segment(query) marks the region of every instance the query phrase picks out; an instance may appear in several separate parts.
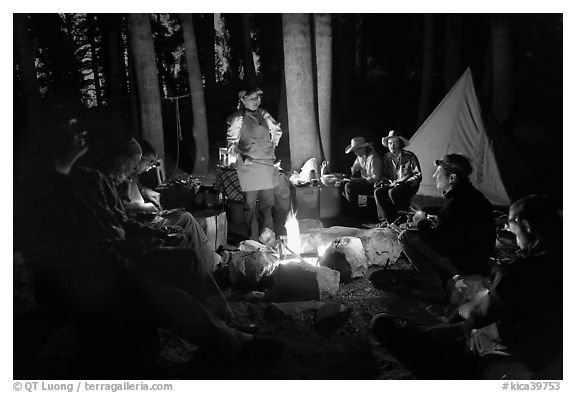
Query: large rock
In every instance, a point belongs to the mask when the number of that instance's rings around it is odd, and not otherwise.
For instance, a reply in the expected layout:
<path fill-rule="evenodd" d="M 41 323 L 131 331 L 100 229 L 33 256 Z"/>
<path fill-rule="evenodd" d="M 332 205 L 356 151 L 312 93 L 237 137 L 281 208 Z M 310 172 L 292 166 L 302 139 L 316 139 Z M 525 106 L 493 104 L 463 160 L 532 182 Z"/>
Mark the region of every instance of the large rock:
<path fill-rule="evenodd" d="M 250 288 L 256 287 L 262 280 L 273 272 L 275 263 L 277 259 L 273 254 L 260 251 L 238 251 L 236 252 L 231 252 L 228 264 L 230 282 L 235 285 Z"/>
<path fill-rule="evenodd" d="M 369 266 L 373 265 L 382 266 L 395 263 L 398 259 L 402 251 L 396 232 L 389 228 L 377 228 L 364 231 L 359 237 L 361 239 L 367 260 Z"/>
<path fill-rule="evenodd" d="M 339 226 L 334 226 L 329 228 L 312 228 L 306 233 L 301 233 L 300 238 L 302 253 L 314 253 L 320 248 L 325 248 L 334 243 L 334 241 L 347 237 L 355 237 L 360 239 L 366 255 L 368 266 L 373 265 L 384 266 L 388 263 L 393 263 L 397 261 L 402 251 L 397 235 L 394 231 L 388 228 L 363 229 Z"/>
<path fill-rule="evenodd" d="M 323 299 L 331 296 L 335 296 L 339 288 L 340 272 L 321 266 L 316 266 L 305 263 L 297 262 L 291 262 L 278 266 L 274 273 L 274 289 L 272 295 L 275 301 L 293 301 L 316 300 Z"/>
<path fill-rule="evenodd" d="M 368 267 L 365 252 L 360 238 L 354 237 L 342 237 L 334 241 L 328 248 L 319 260 L 319 264 L 340 272 L 340 281 L 345 283 L 350 282 L 353 278 L 363 277 Z"/>
<path fill-rule="evenodd" d="M 300 237 L 301 253 L 304 254 L 317 252 L 318 248 L 325 248 L 338 239 L 343 237 L 352 236 L 357 237 L 362 234 L 365 230 L 356 228 L 339 226 L 334 226 L 327 228 L 322 228 L 321 225 L 314 225 L 317 220 L 298 220 L 300 221 L 306 222 L 300 225 Z"/>
<path fill-rule="evenodd" d="M 319 287 L 316 278 L 316 272 L 304 268 L 305 263 L 300 263 L 292 262 L 290 263 L 282 264 L 277 267 L 274 273 L 274 288 L 272 292 L 272 297 L 274 301 L 289 302 L 311 300 L 320 300 Z"/>

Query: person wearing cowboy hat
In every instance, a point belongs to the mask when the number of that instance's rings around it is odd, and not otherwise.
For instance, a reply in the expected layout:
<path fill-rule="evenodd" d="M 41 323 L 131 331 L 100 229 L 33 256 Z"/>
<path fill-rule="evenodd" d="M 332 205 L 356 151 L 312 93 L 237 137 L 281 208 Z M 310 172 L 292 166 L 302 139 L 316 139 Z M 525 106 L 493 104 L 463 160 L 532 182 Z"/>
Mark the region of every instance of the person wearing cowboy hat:
<path fill-rule="evenodd" d="M 265 110 L 260 107 L 263 91 L 256 86 L 246 85 L 238 94 L 239 99 L 238 110 L 227 118 L 227 142 L 230 155 L 236 157 L 236 170 L 239 182 L 245 197 L 245 220 L 249 227 L 251 239 L 258 240 L 261 233 L 267 228 L 274 230 L 272 211 L 275 201 L 275 181 L 278 176 L 278 168 L 273 165 L 276 159 L 275 150 L 282 135 L 280 124 Z"/>
<path fill-rule="evenodd" d="M 357 156 L 351 168 L 352 179 L 345 184 L 344 190 L 346 199 L 354 206 L 358 206 L 358 199 L 359 195 L 372 195 L 375 183 L 379 181 L 382 175 L 382 161 L 380 156 L 374 149 L 372 143 L 367 141 L 364 137 L 359 136 L 353 138 L 345 150 L 346 155 L 352 152 Z"/>
<path fill-rule="evenodd" d="M 399 135 L 393 129 L 387 136 L 382 138 L 382 144 L 390 150 L 383 158 L 383 176 L 382 180 L 375 184 L 374 195 L 379 219 L 383 222 L 393 222 L 398 219 L 399 215 L 398 210 L 408 209 L 411 198 L 417 193 L 422 178 L 422 174 L 419 162 L 415 154 L 404 149 L 409 144 L 409 140 Z"/>

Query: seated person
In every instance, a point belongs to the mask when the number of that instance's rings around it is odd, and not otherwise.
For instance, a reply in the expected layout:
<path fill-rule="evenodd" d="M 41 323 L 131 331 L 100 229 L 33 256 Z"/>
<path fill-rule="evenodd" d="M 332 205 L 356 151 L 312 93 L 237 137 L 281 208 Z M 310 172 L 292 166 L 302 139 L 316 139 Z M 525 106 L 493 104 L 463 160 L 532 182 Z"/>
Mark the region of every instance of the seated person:
<path fill-rule="evenodd" d="M 484 295 L 460 307 L 458 317 L 453 320 L 436 324 L 417 323 L 389 314 L 378 314 L 372 319 L 371 330 L 375 337 L 396 357 L 422 378 L 446 379 L 453 378 L 477 378 L 488 373 L 478 368 L 510 362 L 522 365 L 519 369 L 527 373 L 524 377 L 531 379 L 563 378 L 556 375 L 546 375 L 546 366 L 562 357 L 562 305 L 563 301 L 562 280 L 562 224 L 560 216 L 548 197 L 537 195 L 531 195 L 514 202 L 509 209 L 509 230 L 515 234 L 517 243 L 520 249 L 516 256 L 501 269 L 489 290 Z M 443 361 L 438 361 L 440 355 Z"/>
<path fill-rule="evenodd" d="M 115 211 L 115 188 L 111 185 L 108 177 L 95 170 L 75 168 L 75 163 L 87 150 L 84 132 L 77 119 L 64 112 L 54 120 L 54 125 L 41 134 L 49 141 L 44 146 L 50 160 L 43 163 L 42 175 L 20 192 L 25 203 L 42 194 L 45 202 L 37 209 L 22 209 L 22 229 L 28 228 L 23 234 L 27 240 L 26 254 L 31 256 L 35 263 L 35 279 L 41 281 L 44 295 L 65 308 L 78 321 L 108 320 L 121 321 L 141 321 L 169 329 L 184 338 L 206 349 L 205 353 L 219 364 L 240 355 L 278 357 L 282 348 L 281 342 L 242 332 L 227 325 L 229 314 L 222 295 L 208 272 L 192 250 L 160 247 L 163 241 L 161 231 L 141 226 L 138 233 L 128 227 L 137 227 Z M 122 164 L 123 170 L 114 173 L 119 180 L 140 160 L 139 154 Z"/>
<path fill-rule="evenodd" d="M 494 222 L 492 205 L 470 182 L 469 177 L 472 172 L 471 164 L 466 157 L 458 154 L 448 154 L 441 160 L 436 161 L 437 169 L 434 175 L 437 189 L 441 191 L 446 201 L 437 217 L 437 223 L 418 215 L 415 216 L 418 230 L 405 230 L 399 235 L 399 239 L 407 256 L 419 271 L 415 278 L 423 283 L 422 295 L 441 303 L 446 300 L 445 288 L 449 279 L 455 275 L 483 274 L 489 270 L 489 259 L 494 251 L 496 235 L 496 227 Z"/>
<path fill-rule="evenodd" d="M 375 151 L 371 142 L 367 142 L 364 137 L 353 137 L 351 143 L 345 150 L 346 154 L 354 152 L 356 158 L 351 168 L 351 172 L 352 178 L 345 185 L 344 190 L 346 199 L 354 206 L 358 206 L 359 202 L 358 195 L 373 195 L 374 191 L 374 185 L 381 179 L 382 173 L 382 163 L 380 155 Z"/>
<path fill-rule="evenodd" d="M 119 188 L 120 194 L 122 198 L 124 207 L 128 215 L 132 216 L 136 216 L 140 213 L 145 213 L 147 212 L 154 213 L 162 210 L 160 202 L 161 194 L 142 185 L 139 180 L 139 175 L 146 173 L 155 167 L 158 159 L 156 152 L 150 143 L 144 140 L 138 142 L 142 151 L 142 157 L 138 165 L 138 171 L 127 179 L 126 182 L 122 183 Z"/>
<path fill-rule="evenodd" d="M 383 222 L 392 223 L 399 217 L 398 210 L 401 209 L 408 210 L 411 198 L 415 195 L 418 190 L 422 177 L 420 166 L 417 157 L 411 152 L 404 149 L 409 143 L 408 139 L 395 134 L 395 131 L 390 131 L 387 137 L 382 138 L 382 144 L 390 150 L 383 158 L 383 168 L 382 179 L 374 185 L 375 189 L 374 194 L 379 219 Z"/>
<path fill-rule="evenodd" d="M 143 221 L 155 228 L 172 227 L 180 227 L 185 231 L 187 239 L 191 241 L 190 246 L 200 252 L 202 260 L 211 261 L 210 271 L 215 271 L 221 262 L 221 258 L 210 246 L 206 235 L 194 217 L 188 211 L 174 209 L 161 213 L 160 193 L 142 186 L 138 180 L 138 175 L 151 169 L 157 159 L 157 155 L 153 147 L 147 141 L 133 142 L 134 148 L 137 143 L 141 147 L 142 154 L 137 170 L 118 186 L 119 191 L 124 209 L 127 215 Z M 123 151 L 119 149 L 115 153 L 122 155 Z M 114 162 L 116 157 L 107 157 Z"/>

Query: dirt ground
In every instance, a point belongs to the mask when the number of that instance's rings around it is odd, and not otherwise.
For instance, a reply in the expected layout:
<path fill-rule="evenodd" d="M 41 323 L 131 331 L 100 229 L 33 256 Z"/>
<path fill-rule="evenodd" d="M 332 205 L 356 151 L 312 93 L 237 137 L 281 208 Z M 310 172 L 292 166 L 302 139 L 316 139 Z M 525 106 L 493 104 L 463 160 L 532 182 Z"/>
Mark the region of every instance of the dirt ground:
<path fill-rule="evenodd" d="M 326 301 L 344 305 L 351 311 L 346 321 L 335 324 L 334 331 L 329 333 L 316 331 L 314 323 L 316 310 L 312 309 L 286 314 L 270 313 L 270 303 L 264 300 L 248 300 L 239 292 L 227 291 L 237 321 L 257 324 L 262 334 L 269 334 L 279 338 L 285 343 L 285 352 L 279 360 L 271 364 L 245 363 L 238 362 L 221 369 L 219 379 L 320 379 L 324 380 L 353 379 L 413 379 L 412 375 L 382 347 L 368 337 L 368 326 L 371 319 L 378 312 L 399 309 L 410 312 L 426 312 L 418 302 L 373 288 L 366 277 L 341 286 L 338 295 Z M 31 327 L 29 321 L 15 321 L 15 359 L 14 378 L 53 379 L 76 379 L 82 376 L 76 364 L 78 346 L 74 328 L 69 324 L 50 328 L 48 332 L 41 332 L 42 328 L 37 322 Z M 157 362 L 140 377 L 155 379 L 192 379 L 203 377 L 189 372 L 187 365 L 194 355 L 196 347 L 165 330 L 160 330 L 161 352 Z M 48 326 L 50 321 L 43 321 Z"/>

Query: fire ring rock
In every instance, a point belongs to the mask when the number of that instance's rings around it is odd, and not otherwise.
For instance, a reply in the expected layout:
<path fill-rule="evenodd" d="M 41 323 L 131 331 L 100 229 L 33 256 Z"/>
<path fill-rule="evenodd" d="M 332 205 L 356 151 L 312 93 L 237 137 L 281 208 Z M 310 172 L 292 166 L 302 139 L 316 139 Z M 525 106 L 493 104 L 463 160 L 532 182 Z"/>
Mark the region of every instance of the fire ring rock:
<path fill-rule="evenodd" d="M 340 282 L 347 283 L 351 281 L 355 278 L 362 277 L 367 270 L 367 261 L 362 242 L 359 237 L 343 237 L 334 241 L 328 248 L 320 259 L 318 264 L 340 272 Z"/>
<path fill-rule="evenodd" d="M 236 252 L 231 252 L 228 264 L 230 282 L 234 285 L 251 288 L 255 287 L 260 283 L 262 279 L 270 275 L 274 269 L 274 265 L 276 258 L 273 254 L 260 251 L 238 251 Z"/>
<path fill-rule="evenodd" d="M 392 230 L 388 228 L 377 228 L 368 230 L 367 230 L 358 236 L 361 240 L 364 248 L 365 254 L 368 260 L 368 265 L 373 266 L 371 265 L 383 266 L 394 263 L 398 260 L 402 251 L 402 248 L 398 239 L 398 235 Z"/>

